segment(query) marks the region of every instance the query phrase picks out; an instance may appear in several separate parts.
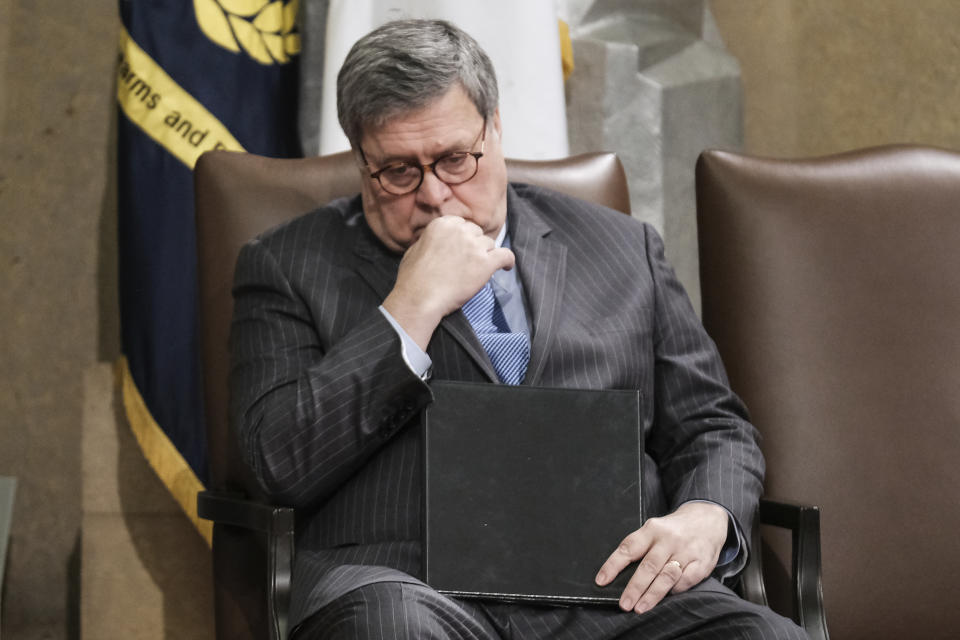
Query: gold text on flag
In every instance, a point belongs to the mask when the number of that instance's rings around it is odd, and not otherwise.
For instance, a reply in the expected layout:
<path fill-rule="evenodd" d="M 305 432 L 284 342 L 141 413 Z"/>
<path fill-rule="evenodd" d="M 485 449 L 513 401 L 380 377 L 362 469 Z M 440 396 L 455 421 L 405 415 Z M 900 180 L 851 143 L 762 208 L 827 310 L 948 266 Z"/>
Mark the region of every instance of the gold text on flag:
<path fill-rule="evenodd" d="M 166 150 L 192 169 L 200 155 L 207 150 L 222 149 L 238 151 L 245 150 L 220 121 L 178 84 L 145 52 L 132 40 L 126 30 L 121 26 L 117 84 L 117 99 L 126 116 Z"/>

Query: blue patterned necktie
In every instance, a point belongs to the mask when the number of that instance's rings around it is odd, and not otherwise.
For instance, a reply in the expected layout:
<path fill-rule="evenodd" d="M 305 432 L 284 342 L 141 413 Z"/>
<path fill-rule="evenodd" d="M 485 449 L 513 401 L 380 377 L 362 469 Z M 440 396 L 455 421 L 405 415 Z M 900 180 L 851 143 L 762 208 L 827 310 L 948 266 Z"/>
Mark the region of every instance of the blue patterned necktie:
<path fill-rule="evenodd" d="M 512 385 L 518 385 L 525 376 L 530 354 L 530 339 L 524 332 L 510 332 L 502 310 L 496 299 L 489 281 L 476 295 L 465 303 L 462 310 L 469 321 L 488 355 L 501 382 Z"/>

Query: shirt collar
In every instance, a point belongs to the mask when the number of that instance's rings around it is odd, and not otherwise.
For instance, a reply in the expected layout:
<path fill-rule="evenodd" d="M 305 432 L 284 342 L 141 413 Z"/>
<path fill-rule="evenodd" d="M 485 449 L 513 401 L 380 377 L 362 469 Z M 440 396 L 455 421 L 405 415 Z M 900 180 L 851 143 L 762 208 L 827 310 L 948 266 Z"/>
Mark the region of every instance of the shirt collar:
<path fill-rule="evenodd" d="M 495 245 L 497 249 L 503 246 L 506 239 L 507 227 L 507 221 L 505 220 L 495 240 Z M 509 247 L 509 242 L 508 240 L 506 246 Z"/>

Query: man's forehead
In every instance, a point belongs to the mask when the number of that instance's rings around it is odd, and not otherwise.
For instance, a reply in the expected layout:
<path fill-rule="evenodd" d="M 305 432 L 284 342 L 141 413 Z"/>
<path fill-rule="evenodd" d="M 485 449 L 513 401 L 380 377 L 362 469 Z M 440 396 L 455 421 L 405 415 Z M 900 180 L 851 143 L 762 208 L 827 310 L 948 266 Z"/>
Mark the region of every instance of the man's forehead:
<path fill-rule="evenodd" d="M 421 108 L 396 114 L 387 118 L 382 122 L 366 127 L 361 142 L 365 153 L 415 156 L 420 154 L 464 149 L 480 136 L 483 119 L 476 107 L 458 86 Z"/>

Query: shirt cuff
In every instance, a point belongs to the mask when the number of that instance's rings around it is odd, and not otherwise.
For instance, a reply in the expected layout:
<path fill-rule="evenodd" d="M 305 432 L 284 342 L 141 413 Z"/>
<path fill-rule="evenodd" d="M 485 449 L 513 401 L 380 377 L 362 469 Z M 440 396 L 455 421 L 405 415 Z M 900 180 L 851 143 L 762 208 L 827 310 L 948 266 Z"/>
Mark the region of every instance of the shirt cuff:
<path fill-rule="evenodd" d="M 378 307 L 380 311 L 388 321 L 401 339 L 401 353 L 405 362 L 410 369 L 423 380 L 428 380 L 432 373 L 432 360 L 406 332 L 387 310 L 382 305 Z"/>
<path fill-rule="evenodd" d="M 715 571 L 721 580 L 734 576 L 742 569 L 746 562 L 746 540 L 736 519 L 723 505 L 707 500 L 692 500 L 689 502 L 703 502 L 711 504 L 716 504 L 725 510 L 728 515 L 728 529 L 727 538 L 720 552 Z"/>

